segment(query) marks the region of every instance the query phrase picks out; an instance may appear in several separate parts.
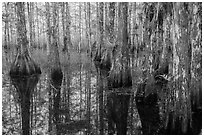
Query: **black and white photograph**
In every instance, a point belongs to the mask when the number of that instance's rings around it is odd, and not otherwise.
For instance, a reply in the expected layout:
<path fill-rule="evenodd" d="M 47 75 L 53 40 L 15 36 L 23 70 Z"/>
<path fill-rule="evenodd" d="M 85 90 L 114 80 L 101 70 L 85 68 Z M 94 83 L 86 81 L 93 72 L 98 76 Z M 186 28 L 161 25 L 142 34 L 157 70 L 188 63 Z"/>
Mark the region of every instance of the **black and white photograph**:
<path fill-rule="evenodd" d="M 1 76 L 2 82 L 1 92 L 2 110 L 2 135 L 202 135 L 202 2 L 142 2 L 132 1 L 122 2 L 118 1 L 108 2 L 99 1 L 71 2 L 27 2 L 1 2 L 2 14 L 2 44 L 1 48 L 2 72 Z"/>

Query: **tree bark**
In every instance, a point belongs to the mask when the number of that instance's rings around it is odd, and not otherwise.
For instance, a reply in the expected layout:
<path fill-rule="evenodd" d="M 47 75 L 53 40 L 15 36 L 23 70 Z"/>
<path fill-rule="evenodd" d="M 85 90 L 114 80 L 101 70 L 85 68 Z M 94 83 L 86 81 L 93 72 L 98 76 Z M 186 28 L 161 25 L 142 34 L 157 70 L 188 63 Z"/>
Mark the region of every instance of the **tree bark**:
<path fill-rule="evenodd" d="M 110 41 L 112 44 L 115 38 L 114 34 L 115 34 L 114 28 L 115 20 L 115 2 L 111 2 L 110 4 L 109 2 L 109 32 L 110 36 L 109 34 Z"/>
<path fill-rule="evenodd" d="M 99 76 L 100 82 L 99 89 L 98 93 L 99 91 L 99 115 L 100 127 L 99 132 L 100 130 L 100 135 L 103 135 L 104 134 L 104 130 L 103 111 L 104 111 L 103 108 L 103 84 L 101 72 L 98 73 L 100 73 Z M 99 25 L 100 41 L 100 50 L 103 45 L 104 47 L 104 31 L 103 22 L 104 24 L 103 20 L 104 22 L 103 18 L 104 14 L 103 15 L 104 11 L 104 4 L 105 3 L 101 2 L 99 4 Z"/>
<path fill-rule="evenodd" d="M 88 93 L 87 102 L 87 112 L 88 122 L 89 124 L 87 133 L 90 134 L 91 126 L 90 128 L 91 118 L 91 72 L 90 70 L 86 73 L 88 73 L 87 89 L 88 91 L 87 95 Z M 91 21 L 90 23 L 91 17 L 90 1 L 89 3 L 88 1 L 87 6 L 87 28 L 88 32 L 87 30 L 88 40 L 88 47 L 91 47 Z"/>

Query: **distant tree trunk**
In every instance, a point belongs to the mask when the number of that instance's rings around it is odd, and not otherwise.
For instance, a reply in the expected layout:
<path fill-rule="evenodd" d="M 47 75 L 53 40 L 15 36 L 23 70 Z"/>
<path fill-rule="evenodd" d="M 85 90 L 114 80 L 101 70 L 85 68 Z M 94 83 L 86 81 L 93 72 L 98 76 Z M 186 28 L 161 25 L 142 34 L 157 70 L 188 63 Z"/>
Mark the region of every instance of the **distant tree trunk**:
<path fill-rule="evenodd" d="M 65 35 L 65 18 L 66 20 L 65 16 L 66 18 L 65 14 L 66 16 L 65 11 L 65 4 L 63 1 L 61 10 L 62 18 L 62 33 L 63 37 L 61 38 L 63 38 L 63 42 L 62 43 L 64 47 L 63 49 L 66 49 L 67 47 L 67 45 Z"/>
<path fill-rule="evenodd" d="M 128 3 L 128 18 L 127 22 L 128 26 L 127 27 L 129 36 L 128 34 L 128 43 L 130 46 L 131 48 L 132 46 L 132 28 L 131 23 L 132 25 L 131 19 L 132 21 L 131 17 L 132 19 L 132 7 L 133 3 Z"/>
<path fill-rule="evenodd" d="M 42 37 L 44 38 L 43 43 L 43 52 L 44 50 L 46 54 L 47 52 L 48 47 L 46 39 L 47 35 L 46 30 L 46 19 L 45 21 L 46 17 L 46 13 L 45 13 L 42 19 L 43 19 L 42 23 L 43 21 L 42 25 L 43 29 L 42 27 L 42 34 L 43 32 Z"/>
<path fill-rule="evenodd" d="M 66 13 L 65 11 L 66 15 L 65 13 L 66 21 L 65 19 L 66 23 L 65 28 L 66 33 L 65 34 L 65 38 L 64 42 L 66 43 L 66 47 L 68 52 L 67 51 L 68 60 L 67 58 L 68 62 L 67 79 L 67 86 L 68 90 L 67 95 L 67 109 L 70 110 L 70 92 L 71 94 L 70 90 L 71 92 L 70 87 L 71 79 L 70 64 L 70 50 L 72 46 L 71 37 L 71 33 L 70 29 L 71 23 L 71 18 L 70 16 L 69 5 L 67 1 L 65 4 Z M 68 121 L 70 120 L 70 112 L 68 112 L 66 118 L 67 116 L 66 121 Z"/>
<path fill-rule="evenodd" d="M 77 24 L 77 18 L 76 20 L 77 15 L 76 17 L 77 13 L 77 10 L 75 10 L 74 14 L 75 16 L 74 20 L 74 24 Z M 77 25 L 74 27 L 74 31 L 76 34 L 77 30 Z"/>
<path fill-rule="evenodd" d="M 88 92 L 87 95 L 88 93 L 87 102 L 87 112 L 88 122 L 89 124 L 87 133 L 90 134 L 91 126 L 90 128 L 91 118 L 91 73 L 90 69 L 91 71 L 91 67 L 88 71 L 88 79 L 87 88 Z M 90 2 L 88 2 L 87 5 L 87 27 L 88 43 L 88 47 L 91 47 L 91 21 L 90 23 L 91 19 L 91 11 Z"/>
<path fill-rule="evenodd" d="M 88 67 L 86 71 L 85 69 L 85 107 L 87 123 L 88 124 L 87 127 L 87 131 L 84 133 L 87 135 L 91 134 L 90 133 L 90 113 L 89 109 L 90 111 L 90 107 L 89 105 L 90 103 L 88 99 L 89 99 L 89 92 L 90 88 L 89 81 L 90 83 L 89 79 L 90 81 L 89 76 L 89 72 L 90 68 Z M 83 3 L 85 15 L 85 38 L 87 39 L 86 52 L 86 56 L 88 57 L 89 44 L 89 40 L 88 33 L 89 35 L 88 28 L 88 18 L 87 20 L 88 16 L 87 18 L 88 14 L 88 10 L 87 5 L 89 4 L 85 2 Z"/>
<path fill-rule="evenodd" d="M 11 64 L 12 60 L 12 54 L 13 50 L 12 45 L 13 44 L 12 41 L 13 40 L 12 37 L 12 23 L 13 22 L 9 21 L 9 17 L 11 16 L 8 16 L 9 10 L 10 8 L 9 7 L 10 3 L 8 2 L 9 3 L 5 3 L 6 16 L 5 25 L 5 32 L 6 30 L 5 35 L 5 40 L 7 40 L 5 47 L 7 49 L 4 49 L 6 56 L 6 63 L 7 63 Z"/>
<path fill-rule="evenodd" d="M 110 42 L 113 43 L 115 36 L 114 37 L 115 31 L 114 31 L 115 17 L 115 2 L 111 2 L 110 4 L 109 2 L 109 32 L 110 36 L 109 34 Z"/>
<path fill-rule="evenodd" d="M 139 20 L 136 19 L 138 18 L 136 10 L 137 4 L 135 1 L 133 4 L 133 27 L 132 25 L 133 29 L 132 27 L 133 35 L 132 40 L 133 46 L 137 47 L 136 46 L 137 41 L 136 40 L 138 39 L 135 39 L 139 37 L 135 34 L 138 34 L 136 32 L 138 31 L 135 31 L 140 29 L 136 27 L 140 26 L 139 25 Z"/>
<path fill-rule="evenodd" d="M 51 20 L 50 9 L 50 5 L 47 1 L 45 4 L 46 10 L 46 16 L 47 30 L 48 30 L 47 33 L 47 40 L 48 44 L 47 47 L 51 47 L 51 29 L 50 31 L 51 26 L 50 22 Z M 51 88 L 51 84 L 49 84 L 48 88 L 49 94 L 48 92 L 49 100 L 49 115 L 48 128 L 48 132 L 51 132 L 52 130 L 52 115 L 54 114 L 50 113 L 53 111 L 52 106 L 52 97 Z M 49 59 L 51 54 L 49 49 L 48 51 L 48 56 L 49 54 L 48 59 Z M 49 69 L 49 71 L 48 76 L 51 72 L 51 69 Z M 50 64 L 51 63 L 50 59 L 48 63 Z M 50 76 L 49 79 L 51 80 Z"/>
<path fill-rule="evenodd" d="M 67 26 L 66 25 L 67 32 L 66 30 L 67 34 L 66 33 L 67 36 L 67 43 L 69 44 L 68 47 L 70 50 L 72 47 L 71 34 L 71 30 L 70 29 L 72 22 L 71 24 L 71 20 L 70 9 L 68 1 L 66 4 L 66 17 L 67 21 L 66 19 L 67 24 L 66 22 Z"/>
<path fill-rule="evenodd" d="M 71 33 L 70 29 L 71 25 L 71 19 L 69 4 L 68 2 L 65 3 L 66 7 L 65 5 L 66 9 L 66 37 L 65 35 L 66 40 L 65 41 L 67 45 L 67 48 L 71 49 L 72 48 Z"/>
<path fill-rule="evenodd" d="M 100 71 L 99 74 L 100 72 L 99 77 L 100 77 L 99 80 L 100 78 L 99 94 L 99 115 L 100 123 L 100 127 L 99 132 L 100 130 L 100 135 L 103 135 L 104 133 L 104 125 L 103 116 L 104 118 L 103 113 L 104 110 L 103 105 L 103 86 L 102 75 Z M 99 45 L 100 43 L 100 50 L 103 45 L 104 47 L 104 28 L 103 26 L 104 22 L 103 18 L 104 16 L 103 12 L 104 14 L 104 4 L 105 3 L 101 2 L 99 4 L 99 26 L 100 40 Z"/>
<path fill-rule="evenodd" d="M 33 112 L 34 108 L 34 100 L 35 102 L 34 97 L 34 93 L 31 98 L 31 108 L 30 106 L 31 110 L 30 111 L 31 115 L 30 119 L 31 121 L 30 123 L 31 129 L 34 129 L 35 127 L 34 123 L 33 125 L 34 120 L 33 117 L 34 117 L 33 113 L 34 114 Z M 33 134 L 33 131 L 32 133 L 33 130 L 31 130 L 31 134 Z"/>
<path fill-rule="evenodd" d="M 66 107 L 66 108 L 68 111 L 66 115 L 65 122 L 69 122 L 70 120 L 70 109 L 71 111 L 70 106 L 70 78 L 71 72 L 70 74 L 70 70 L 68 67 L 66 78 L 66 88 L 67 86 L 66 90 L 67 88 L 66 93 L 66 99 L 65 97 L 66 101 L 65 99 Z M 70 62 L 69 59 L 68 61 Z"/>
<path fill-rule="evenodd" d="M 70 31 L 69 26 L 71 23 L 69 15 L 69 6 L 67 2 L 62 2 L 61 4 L 62 24 L 62 37 L 63 43 L 62 41 L 63 46 L 62 48 L 62 52 L 66 54 L 62 55 L 65 57 L 67 61 L 67 65 L 64 68 L 65 76 L 64 80 L 65 84 L 64 93 L 64 103 L 66 104 L 65 106 L 65 110 L 67 110 L 67 113 L 65 115 L 65 122 L 69 122 L 70 120 L 70 74 L 71 76 L 70 67 L 70 53 L 68 49 L 70 49 L 70 44 L 68 43 L 72 42 L 70 40 Z"/>
<path fill-rule="evenodd" d="M 33 47 L 33 43 L 34 45 L 33 40 L 33 32 L 34 34 L 33 29 L 33 12 L 34 14 L 33 9 L 34 5 L 33 7 L 34 3 L 32 2 L 29 3 L 27 3 L 28 12 L 29 26 L 29 30 L 30 34 L 29 32 L 30 36 L 29 34 L 30 38 L 30 49 L 34 48 Z"/>
<path fill-rule="evenodd" d="M 5 25 L 4 32 L 4 43 L 3 47 L 5 48 L 3 48 L 5 55 L 6 63 L 10 62 L 9 61 L 9 59 L 7 58 L 9 51 L 10 44 L 9 46 L 8 41 L 9 43 L 8 38 L 10 38 L 6 36 L 9 36 L 9 28 L 8 24 L 9 22 L 7 17 L 6 18 L 4 21 Z M 6 17 L 7 15 L 8 17 L 8 8 L 7 10 L 8 6 L 7 8 L 8 4 L 9 3 L 5 3 Z"/>
<path fill-rule="evenodd" d="M 96 22 L 96 29 L 97 27 L 96 32 L 96 33 L 95 37 L 96 41 L 99 41 L 98 38 L 99 40 L 99 4 L 100 3 L 96 2 L 96 18 L 97 16 L 96 20 L 97 24 Z M 98 42 L 96 44 L 97 47 L 98 43 Z"/>
<path fill-rule="evenodd" d="M 79 5 L 79 39 L 78 50 L 79 55 L 80 53 L 79 61 L 80 59 L 79 64 L 80 76 L 79 80 L 80 88 L 80 117 L 79 115 L 81 121 L 82 113 L 81 109 L 82 103 L 82 71 L 81 73 L 82 69 L 81 54 L 82 39 L 82 22 L 81 24 L 82 16 L 82 12 L 81 14 L 82 7 L 81 9 L 82 6 L 80 2 Z"/>
<path fill-rule="evenodd" d="M 99 126 L 100 128 L 99 123 L 99 75 L 96 75 L 96 82 L 97 88 L 96 86 L 97 90 L 95 97 L 96 95 L 96 112 L 95 110 L 96 116 L 96 120 L 95 118 L 96 126 L 96 134 L 99 134 Z M 98 37 L 99 33 L 98 35 L 99 31 L 98 32 L 99 28 L 98 30 L 99 26 L 98 28 L 99 24 L 99 4 L 100 3 L 96 2 L 96 23 L 97 21 L 96 26 L 97 30 L 96 28 L 96 34 L 94 38 L 97 40 L 95 41 L 98 41 Z M 96 46 L 97 48 L 97 44 L 98 42 L 96 42 Z"/>
<path fill-rule="evenodd" d="M 132 135 L 134 131 L 133 132 L 134 127 L 133 123 L 134 123 L 133 119 L 134 113 L 134 97 L 133 94 L 130 98 L 130 121 L 129 119 L 130 123 L 128 124 L 130 127 L 130 134 Z"/>
<path fill-rule="evenodd" d="M 49 93 L 48 91 L 49 103 L 49 108 L 48 106 L 49 111 L 48 124 L 48 133 L 50 133 L 51 132 L 53 128 L 52 127 L 52 123 L 53 109 L 53 100 L 51 90 L 51 86 L 49 83 L 47 90 L 48 88 Z"/>
<path fill-rule="evenodd" d="M 99 132 L 99 86 L 100 80 L 99 82 L 99 77 L 100 76 L 96 75 L 96 81 L 97 87 L 97 91 L 95 95 L 96 97 L 96 112 L 95 110 L 96 116 L 95 120 L 96 126 L 96 134 L 100 133 Z"/>
<path fill-rule="evenodd" d="M 116 1 L 114 5 L 115 10 L 113 11 L 115 11 L 114 24 L 114 29 L 116 33 L 118 29 L 118 3 Z M 116 37 L 115 36 L 115 38 L 116 38 Z"/>
<path fill-rule="evenodd" d="M 46 10 L 46 16 L 47 30 L 47 37 L 48 47 L 51 47 L 51 22 L 50 24 L 51 20 L 50 9 L 50 5 L 47 1 L 45 4 Z M 51 55 L 50 50 L 52 49 L 48 48 L 49 49 L 48 52 L 49 57 Z"/>
<path fill-rule="evenodd" d="M 38 3 L 36 3 L 36 16 L 37 22 L 36 20 L 37 24 L 37 40 L 36 44 L 38 49 L 42 48 L 41 47 L 39 39 L 40 36 L 39 35 L 40 28 L 39 30 L 40 26 L 39 28 L 39 23 L 40 21 L 38 15 L 39 15 L 38 11 L 39 13 L 38 7 Z"/>

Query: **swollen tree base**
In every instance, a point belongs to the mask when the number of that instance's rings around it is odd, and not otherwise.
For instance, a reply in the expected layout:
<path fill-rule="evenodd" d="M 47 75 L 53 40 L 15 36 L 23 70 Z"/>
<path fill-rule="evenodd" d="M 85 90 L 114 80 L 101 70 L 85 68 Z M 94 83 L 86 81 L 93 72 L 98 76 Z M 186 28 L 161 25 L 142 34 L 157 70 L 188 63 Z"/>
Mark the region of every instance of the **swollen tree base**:
<path fill-rule="evenodd" d="M 22 129 L 22 133 L 23 135 L 27 135 L 30 134 L 30 99 L 32 95 L 34 89 L 39 79 L 39 75 L 41 74 L 41 70 L 40 69 L 34 62 L 30 57 L 28 53 L 27 52 L 23 54 L 18 54 L 11 67 L 10 72 L 10 76 L 12 84 L 14 85 L 18 93 L 20 99 L 21 105 Z"/>

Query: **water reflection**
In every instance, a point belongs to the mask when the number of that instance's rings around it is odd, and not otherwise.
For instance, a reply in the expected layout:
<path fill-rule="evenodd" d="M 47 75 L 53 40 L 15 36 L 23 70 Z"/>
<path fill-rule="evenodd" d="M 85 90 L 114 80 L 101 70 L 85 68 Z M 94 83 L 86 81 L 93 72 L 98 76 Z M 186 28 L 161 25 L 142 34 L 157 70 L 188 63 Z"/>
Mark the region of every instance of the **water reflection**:
<path fill-rule="evenodd" d="M 99 134 L 99 105 L 97 88 L 98 86 L 96 72 L 84 70 L 80 72 L 78 71 L 73 72 L 69 72 L 65 69 L 63 69 L 63 78 L 60 93 L 60 105 L 58 115 L 59 113 L 59 121 L 55 123 L 53 106 L 54 102 L 53 93 L 53 88 L 50 82 L 48 73 L 42 73 L 40 79 L 36 87 L 33 92 L 30 102 L 30 114 L 31 112 L 30 121 L 30 133 L 34 135 L 43 134 L 57 134 L 56 124 L 59 126 L 59 134 Z M 2 102 L 3 100 L 2 119 L 2 123 L 3 127 L 2 130 L 3 134 L 21 134 L 21 119 L 19 99 L 16 92 L 14 87 L 11 84 L 9 79 L 7 75 L 3 75 Z M 127 120 L 129 121 L 127 126 L 128 131 L 127 134 L 138 134 L 139 130 L 137 130 L 140 121 L 138 117 L 134 102 L 131 107 L 135 109 L 131 112 L 135 114 L 128 113 L 129 116 Z M 108 134 L 108 117 L 104 111 L 104 134 Z M 107 104 L 107 96 L 104 88 L 104 104 Z M 90 88 L 90 102 L 88 102 L 88 89 Z M 88 104 L 90 104 L 90 111 L 88 114 Z M 88 82 L 88 76 L 90 76 L 90 79 Z M 81 88 L 80 85 L 80 78 L 81 80 Z M 90 81 L 90 87 L 88 83 Z"/>
<path fill-rule="evenodd" d="M 58 114 L 59 114 L 59 120 L 54 122 L 54 107 L 53 88 L 50 82 L 48 73 L 44 72 L 41 76 L 37 85 L 34 89 L 30 102 L 30 133 L 34 135 L 51 134 L 55 135 L 57 134 L 93 134 L 98 135 L 99 133 L 100 126 L 99 95 L 98 89 L 100 81 L 95 71 L 86 70 L 69 72 L 65 67 L 63 70 L 63 78 L 60 93 L 60 98 Z M 104 134 L 118 134 L 119 129 L 117 129 L 117 125 L 125 125 L 123 122 L 127 121 L 127 134 L 157 134 L 159 129 L 163 128 L 161 126 L 165 124 L 161 119 L 162 118 L 161 107 L 162 102 L 148 104 L 144 104 L 142 97 L 137 100 L 132 96 L 127 96 L 115 95 L 114 90 L 108 90 L 106 80 L 104 77 L 103 82 L 104 87 L 103 92 L 104 99 L 103 97 L 104 110 L 103 112 Z M 2 79 L 2 134 L 18 135 L 22 132 L 20 103 L 20 99 L 14 86 L 12 85 L 8 76 L 3 74 Z M 198 128 L 195 128 L 195 134 L 200 133 L 200 124 L 199 124 L 202 112 L 197 113 L 192 113 L 192 117 L 194 120 L 193 127 L 199 126 Z M 154 102 L 151 97 L 150 102 Z M 122 118 L 124 121 L 117 120 Z M 156 96 L 154 100 L 158 100 Z M 119 112 L 124 112 L 123 115 Z M 132 89 L 131 92 L 136 90 Z M 58 125 L 58 130 L 56 127 Z"/>

